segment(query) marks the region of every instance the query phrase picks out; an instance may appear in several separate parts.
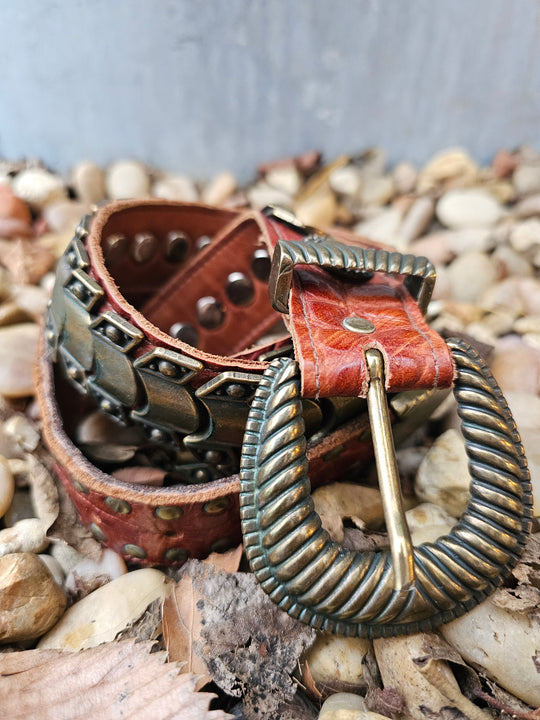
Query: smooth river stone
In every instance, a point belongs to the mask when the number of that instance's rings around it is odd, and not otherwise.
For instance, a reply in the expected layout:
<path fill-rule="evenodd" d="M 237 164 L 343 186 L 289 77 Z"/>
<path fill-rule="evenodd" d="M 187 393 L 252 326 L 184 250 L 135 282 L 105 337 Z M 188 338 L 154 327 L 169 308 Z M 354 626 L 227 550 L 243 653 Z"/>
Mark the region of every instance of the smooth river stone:
<path fill-rule="evenodd" d="M 493 226 L 503 215 L 503 210 L 499 203 L 487 192 L 481 189 L 462 189 L 458 190 L 450 190 L 443 195 L 437 204 L 436 213 L 439 220 L 445 227 L 456 230 L 467 228 L 480 228 Z"/>
<path fill-rule="evenodd" d="M 4 456 L 0 455 L 0 518 L 2 518 L 9 509 L 11 505 L 14 496 L 15 486 L 13 475 L 10 469 L 8 462 Z"/>
<path fill-rule="evenodd" d="M 150 192 L 150 179 L 147 170 L 141 163 L 131 160 L 120 160 L 111 165 L 107 170 L 105 182 L 108 195 L 112 199 L 143 198 L 149 196 Z"/>
<path fill-rule="evenodd" d="M 307 652 L 305 658 L 314 681 L 328 684 L 343 683 L 350 685 L 363 685 L 364 658 L 371 647 L 371 641 L 365 638 L 336 636 L 325 633 L 317 634 L 315 642 Z"/>
<path fill-rule="evenodd" d="M 37 351 L 37 345 L 39 333 L 39 325 L 32 323 L 24 323 L 0 328 L 0 394 L 8 398 L 16 398 L 30 396 L 34 393 L 33 378 L 33 367 Z"/>

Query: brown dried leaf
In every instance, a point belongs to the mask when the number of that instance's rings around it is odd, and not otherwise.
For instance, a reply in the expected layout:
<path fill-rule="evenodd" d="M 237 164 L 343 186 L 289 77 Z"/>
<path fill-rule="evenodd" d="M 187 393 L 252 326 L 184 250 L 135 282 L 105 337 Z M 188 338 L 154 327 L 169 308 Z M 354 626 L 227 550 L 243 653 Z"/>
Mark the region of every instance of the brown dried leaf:
<path fill-rule="evenodd" d="M 12 720 L 72 720 L 75 716 L 79 720 L 94 720 L 98 712 L 101 720 L 136 720 L 145 716 L 156 720 L 224 720 L 230 716 L 220 710 L 209 711 L 208 707 L 213 694 L 194 692 L 195 679 L 192 675 L 180 674 L 177 666 L 165 664 L 165 653 L 150 653 L 152 643 L 109 643 L 77 653 L 34 650 L 0 655 L 0 694 L 2 698 L 0 717 Z"/>
<path fill-rule="evenodd" d="M 529 537 L 524 553 L 520 561 L 513 569 L 511 574 L 515 582 L 505 583 L 511 587 L 503 587 L 497 590 L 492 597 L 493 602 L 506 610 L 531 614 L 538 614 L 540 606 L 540 534 Z"/>
<path fill-rule="evenodd" d="M 37 284 L 46 272 L 52 268 L 56 261 L 56 255 L 49 249 L 41 246 L 30 240 L 19 239 L 11 242 L 8 248 L 1 247 L 0 263 L 10 271 L 13 277 L 14 282 L 21 284 Z"/>
<path fill-rule="evenodd" d="M 270 601 L 251 574 L 217 572 L 213 567 L 195 562 L 190 569 L 194 589 L 202 596 L 196 605 L 202 617 L 201 639 L 195 645 L 195 650 L 205 661 L 214 681 L 231 696 L 243 696 L 245 718 L 279 718 L 279 707 L 292 700 L 296 691 L 296 685 L 291 676 L 304 650 L 311 645 L 315 637 L 314 631 L 293 619 Z"/>
<path fill-rule="evenodd" d="M 88 529 L 79 520 L 76 509 L 63 486 L 59 481 L 57 486 L 59 501 L 59 511 L 58 516 L 47 533 L 47 537 L 53 540 L 63 541 L 74 548 L 79 552 L 95 561 L 99 561 L 102 553 L 102 547 L 93 537 Z"/>
<path fill-rule="evenodd" d="M 142 616 L 133 622 L 116 636 L 115 641 L 122 641 L 132 639 L 137 643 L 150 640 L 156 641 L 162 632 L 162 601 L 159 597 L 147 607 Z M 158 649 L 164 649 L 163 643 L 160 643 Z M 181 668 L 181 672 L 185 671 Z"/>

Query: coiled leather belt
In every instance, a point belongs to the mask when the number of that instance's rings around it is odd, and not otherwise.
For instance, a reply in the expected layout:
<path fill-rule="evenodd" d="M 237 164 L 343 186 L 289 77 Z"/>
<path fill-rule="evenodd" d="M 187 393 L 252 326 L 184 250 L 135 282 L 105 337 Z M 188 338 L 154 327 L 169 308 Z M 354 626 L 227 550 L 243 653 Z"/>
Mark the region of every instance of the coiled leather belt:
<path fill-rule="evenodd" d="M 44 416 L 44 435 L 57 461 L 56 470 L 86 523 L 101 542 L 141 564 L 168 564 L 222 550 L 240 540 L 240 504 L 245 542 L 252 567 L 270 596 L 301 620 L 340 632 L 366 634 L 407 631 L 455 616 L 485 595 L 517 559 L 530 521 L 530 490 L 524 456 L 511 416 L 487 369 L 470 349 L 444 342 L 422 319 L 436 275 L 428 260 L 375 247 L 346 231 L 336 230 L 331 237 L 301 225 L 283 210 L 244 214 L 197 205 L 128 201 L 109 204 L 83 219 L 57 268 L 57 278 L 44 329 L 46 346 L 38 366 L 38 395 Z M 447 543 L 413 551 L 404 518 L 390 430 L 417 421 L 422 406 L 433 402 L 438 389 L 452 387 L 454 378 L 473 474 L 471 506 Z M 357 555 L 331 542 L 313 511 L 306 466 L 313 485 L 334 480 L 372 452 L 372 434 L 390 543 L 389 553 Z M 137 433 L 137 454 L 132 463 L 163 468 L 165 486 L 155 488 L 117 480 L 109 474 L 115 465 L 106 455 L 91 462 L 73 440 L 77 407 L 95 406 Z M 243 440 L 241 484 L 237 472 Z"/>

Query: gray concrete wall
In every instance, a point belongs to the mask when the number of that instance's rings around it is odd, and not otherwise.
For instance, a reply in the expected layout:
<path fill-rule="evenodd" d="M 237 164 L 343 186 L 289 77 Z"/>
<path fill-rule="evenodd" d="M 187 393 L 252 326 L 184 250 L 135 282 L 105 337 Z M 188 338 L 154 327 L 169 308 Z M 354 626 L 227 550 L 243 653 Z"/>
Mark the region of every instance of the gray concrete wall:
<path fill-rule="evenodd" d="M 392 161 L 402 157 L 421 162 L 437 149 L 454 144 L 464 145 L 480 160 L 487 160 L 498 147 L 527 143 L 540 147 L 540 3 L 536 0 L 0 0 L 0 157 L 38 156 L 61 172 L 82 158 L 104 163 L 124 155 L 203 178 L 225 167 L 247 179 L 260 161 L 317 147 L 328 156 L 377 144 L 386 148 Z"/>

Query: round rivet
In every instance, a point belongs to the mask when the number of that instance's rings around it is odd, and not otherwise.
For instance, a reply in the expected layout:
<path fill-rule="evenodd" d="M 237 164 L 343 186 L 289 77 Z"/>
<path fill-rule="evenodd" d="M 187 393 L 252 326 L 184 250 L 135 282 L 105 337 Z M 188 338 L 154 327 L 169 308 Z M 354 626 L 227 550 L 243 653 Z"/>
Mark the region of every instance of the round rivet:
<path fill-rule="evenodd" d="M 51 328 L 47 329 L 45 335 L 46 335 L 46 339 L 50 342 L 51 341 L 55 338 L 55 333 Z"/>
<path fill-rule="evenodd" d="M 77 298 L 82 300 L 84 298 L 85 294 L 85 289 L 82 283 L 78 281 L 77 281 L 71 285 L 71 291 Z"/>
<path fill-rule="evenodd" d="M 233 547 L 235 543 L 231 538 L 225 537 L 217 540 L 212 543 L 210 547 L 211 552 L 223 553 Z"/>
<path fill-rule="evenodd" d="M 243 273 L 239 272 L 234 272 L 228 275 L 226 286 L 226 292 L 227 296 L 232 303 L 239 306 L 244 306 L 248 305 L 253 301 L 254 295 L 254 287 L 250 278 Z"/>
<path fill-rule="evenodd" d="M 138 263 L 144 263 L 149 261 L 153 257 L 156 247 L 157 242 L 155 236 L 150 233 L 137 233 L 135 236 L 132 248 L 132 256 L 134 261 Z"/>
<path fill-rule="evenodd" d="M 226 392 L 229 397 L 239 399 L 245 397 L 246 393 L 246 386 L 236 383 L 229 384 L 226 389 Z"/>
<path fill-rule="evenodd" d="M 112 412 L 114 408 L 113 403 L 109 400 L 105 398 L 104 398 L 100 400 L 99 405 L 102 410 L 107 413 L 111 413 Z"/>
<path fill-rule="evenodd" d="M 168 377 L 177 377 L 177 367 L 172 363 L 168 361 L 161 360 L 158 365 L 158 369 L 160 373 Z"/>
<path fill-rule="evenodd" d="M 208 482 L 210 479 L 210 475 L 209 471 L 203 468 L 198 468 L 193 475 L 193 481 L 198 484 Z"/>
<path fill-rule="evenodd" d="M 103 248 L 106 261 L 108 265 L 116 264 L 126 253 L 129 243 L 128 239 L 123 234 L 113 234 L 106 238 L 103 244 Z"/>
<path fill-rule="evenodd" d="M 255 277 L 261 281 L 266 282 L 269 278 L 271 266 L 271 260 L 268 251 L 264 248 L 259 248 L 253 254 L 251 263 L 251 267 Z"/>
<path fill-rule="evenodd" d="M 177 506 L 158 506 L 154 512 L 155 516 L 163 520 L 174 520 L 180 518 L 183 514 L 183 509 Z"/>
<path fill-rule="evenodd" d="M 175 548 L 170 548 L 165 552 L 164 557 L 167 561 L 172 562 L 185 562 L 190 554 L 188 550 L 184 548 L 177 547 Z"/>
<path fill-rule="evenodd" d="M 362 318 L 357 316 L 351 316 L 343 319 L 342 325 L 345 329 L 359 334 L 370 334 L 374 332 L 376 328 L 374 324 L 366 318 Z"/>
<path fill-rule="evenodd" d="M 222 453 L 216 450 L 208 450 L 205 454 L 205 460 L 207 463 L 214 464 L 219 463 L 222 458 Z"/>
<path fill-rule="evenodd" d="M 74 488 L 79 492 L 80 492 L 86 495 L 89 494 L 89 490 L 87 486 L 85 485 L 77 479 L 76 478 L 72 478 Z"/>
<path fill-rule="evenodd" d="M 105 325 L 105 334 L 108 339 L 115 344 L 119 342 L 121 338 L 121 333 L 119 329 L 113 325 Z"/>
<path fill-rule="evenodd" d="M 221 513 L 228 509 L 230 505 L 230 498 L 226 497 L 222 497 L 215 500 L 206 502 L 203 507 L 204 512 L 210 515 L 216 515 Z"/>
<path fill-rule="evenodd" d="M 71 365 L 66 368 L 67 375 L 73 380 L 80 380 L 82 377 L 82 373 L 80 369 L 75 366 Z"/>
<path fill-rule="evenodd" d="M 74 251 L 71 251 L 67 253 L 66 257 L 68 264 L 71 268 L 75 268 L 77 265 L 77 257 Z"/>
<path fill-rule="evenodd" d="M 164 441 L 165 437 L 165 435 L 163 431 L 158 428 L 153 428 L 150 432 L 150 437 L 153 441 L 160 442 Z"/>
<path fill-rule="evenodd" d="M 165 249 L 165 255 L 168 260 L 175 263 L 179 263 L 183 262 L 187 255 L 189 249 L 190 239 L 186 234 L 180 231 L 172 231 L 167 234 Z"/>
<path fill-rule="evenodd" d="M 197 302 L 197 317 L 200 325 L 207 329 L 216 329 L 222 325 L 225 315 L 222 305 L 215 297 L 209 296 L 201 297 Z"/>
<path fill-rule="evenodd" d="M 90 530 L 95 539 L 101 542 L 107 542 L 107 538 L 105 534 L 101 528 L 95 523 L 91 523 L 89 527 Z"/>
<path fill-rule="evenodd" d="M 130 504 L 126 501 L 121 499 L 109 496 L 105 500 L 105 504 L 113 511 L 118 514 L 130 514 L 132 509 Z"/>
<path fill-rule="evenodd" d="M 174 323 L 169 330 L 169 334 L 173 337 L 192 346 L 196 347 L 198 342 L 198 335 L 196 329 L 192 325 L 185 323 Z"/>
<path fill-rule="evenodd" d="M 143 548 L 134 544 L 127 543 L 123 547 L 124 553 L 138 559 L 146 559 L 146 553 Z"/>
<path fill-rule="evenodd" d="M 204 235 L 199 237 L 196 241 L 196 247 L 198 251 L 200 251 L 207 247 L 207 246 L 211 244 L 212 241 L 210 237 L 206 235 Z"/>

